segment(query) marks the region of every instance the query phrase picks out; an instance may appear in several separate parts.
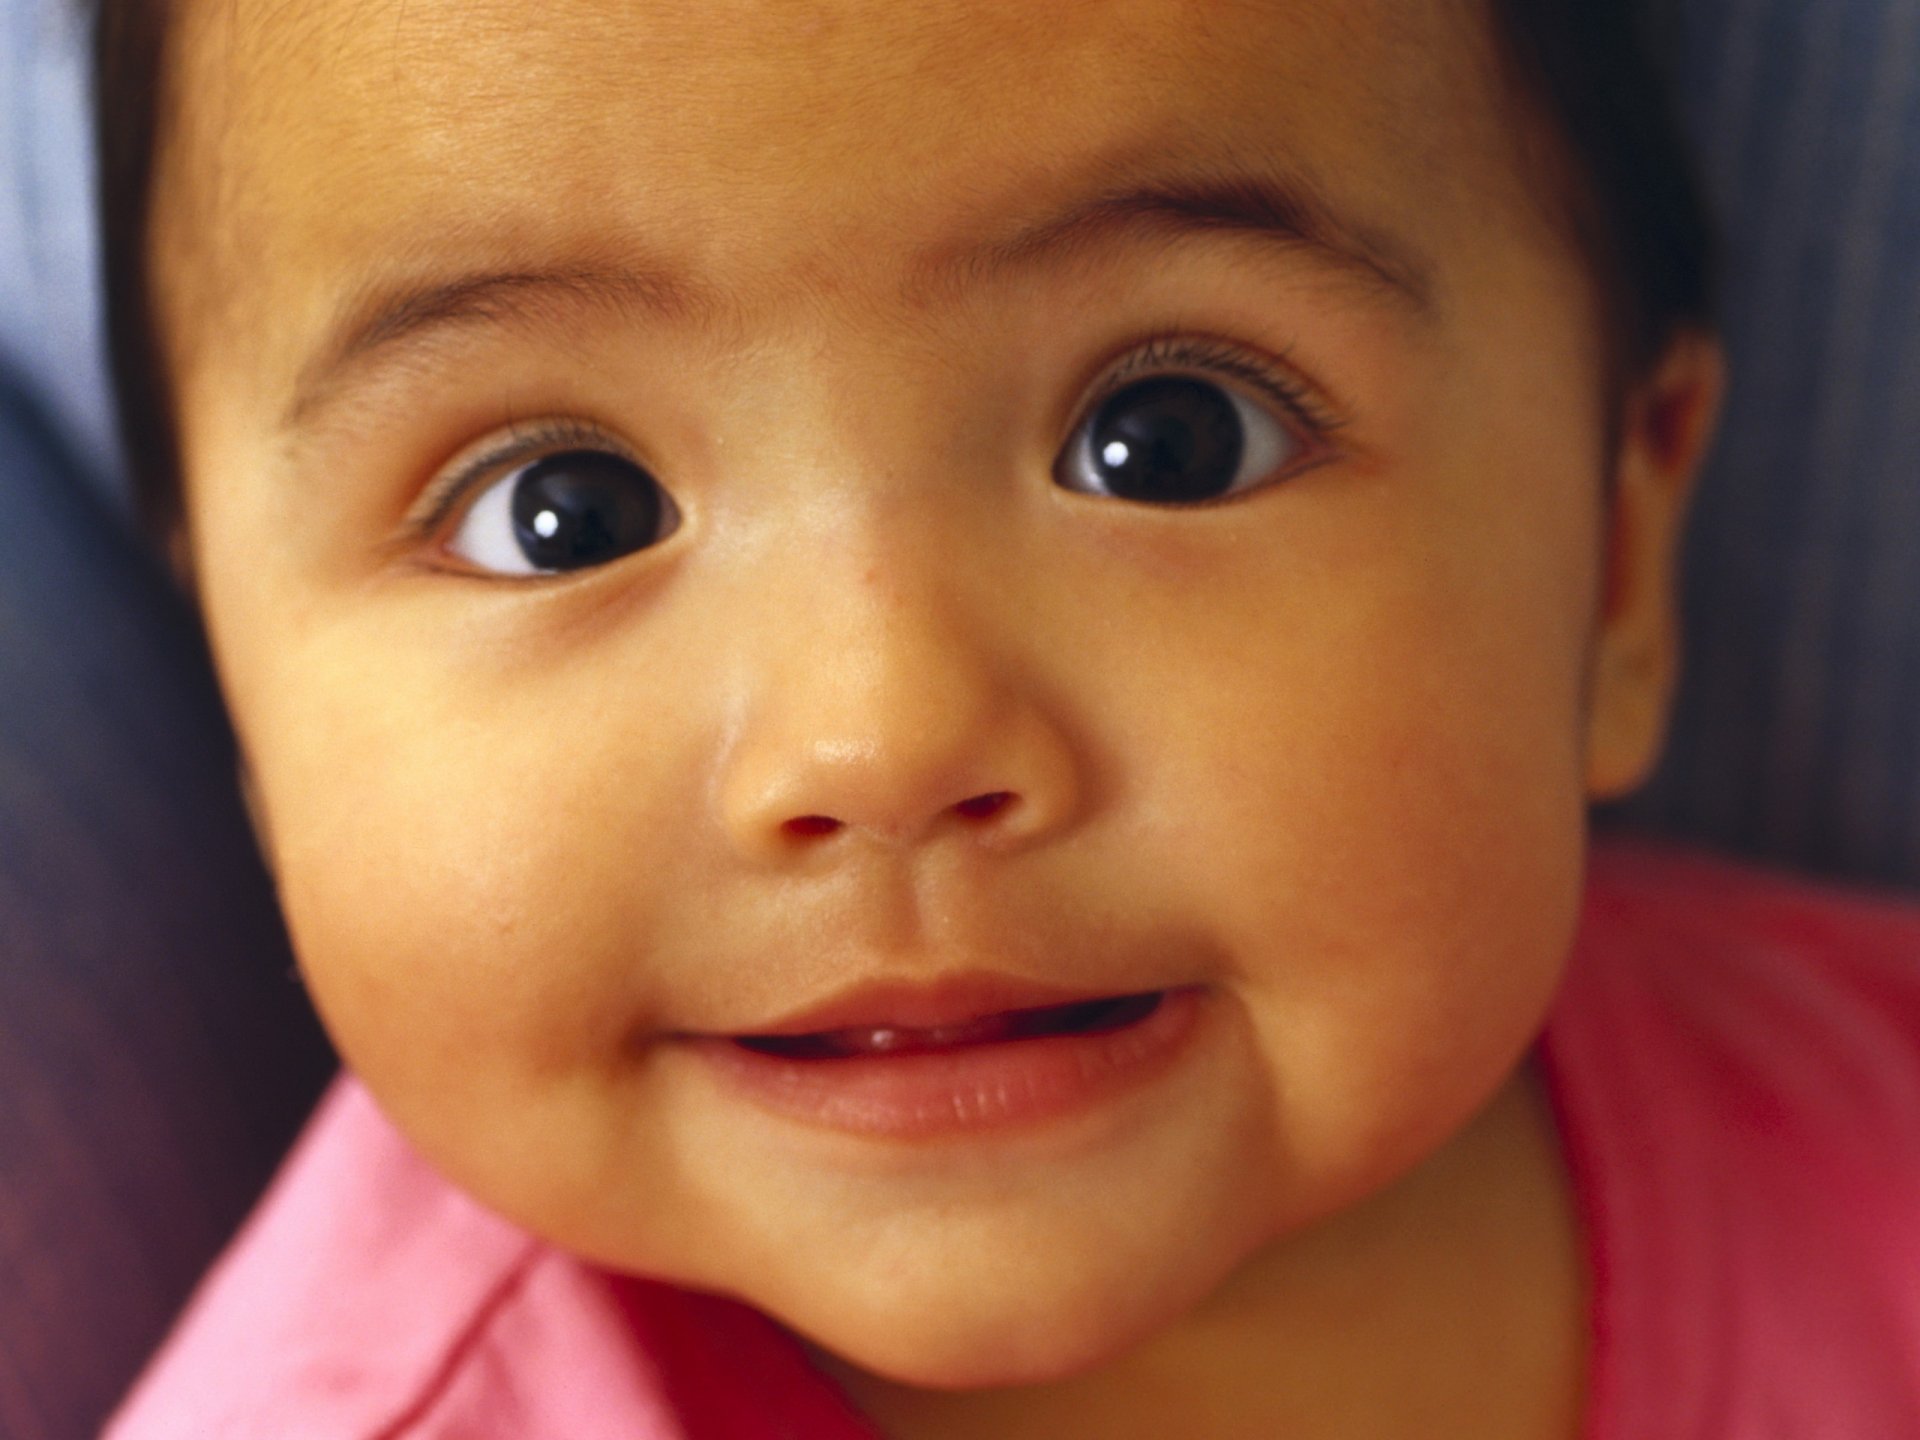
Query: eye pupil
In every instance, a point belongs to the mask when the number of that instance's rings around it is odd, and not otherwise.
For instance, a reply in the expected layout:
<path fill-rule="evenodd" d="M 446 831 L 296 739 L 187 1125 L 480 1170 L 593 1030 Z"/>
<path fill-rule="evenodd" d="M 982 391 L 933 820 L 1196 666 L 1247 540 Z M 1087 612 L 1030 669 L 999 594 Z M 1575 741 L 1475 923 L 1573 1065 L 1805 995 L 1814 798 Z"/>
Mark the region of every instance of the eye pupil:
<path fill-rule="evenodd" d="M 662 513 L 660 491 L 650 476 L 634 464 L 610 453 L 582 450 L 548 456 L 528 466 L 514 482 L 511 509 L 515 540 L 529 564 L 543 571 L 571 570 L 608 561 L 652 542 L 658 535 Z"/>
<path fill-rule="evenodd" d="M 1232 401 L 1215 385 L 1191 376 L 1160 376 L 1126 386 L 1104 401 L 1093 421 L 1091 444 L 1106 491 L 1118 498 L 1178 503 L 1212 498 L 1230 490 L 1245 451 L 1245 432 Z"/>

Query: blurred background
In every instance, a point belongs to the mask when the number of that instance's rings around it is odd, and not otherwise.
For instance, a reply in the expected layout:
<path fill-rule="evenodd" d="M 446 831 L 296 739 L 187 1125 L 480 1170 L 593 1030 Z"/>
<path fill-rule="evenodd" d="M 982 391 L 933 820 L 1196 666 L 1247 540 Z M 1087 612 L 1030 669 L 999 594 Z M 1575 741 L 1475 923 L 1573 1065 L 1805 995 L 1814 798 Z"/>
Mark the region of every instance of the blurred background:
<path fill-rule="evenodd" d="M 92 1435 L 265 1180 L 332 1068 L 308 1010 L 234 789 L 231 744 L 193 617 L 131 534 L 106 392 L 84 88 L 84 23 L 73 0 L 0 0 L 0 1440 L 73 1440 Z M 1920 0 L 1670 0 L 1660 12 L 1671 33 L 1680 101 L 1726 241 L 1725 321 L 1734 378 L 1720 441 L 1700 494 L 1687 551 L 1688 666 L 1666 763 L 1645 792 L 1597 819 L 1846 882 L 1920 893 Z"/>

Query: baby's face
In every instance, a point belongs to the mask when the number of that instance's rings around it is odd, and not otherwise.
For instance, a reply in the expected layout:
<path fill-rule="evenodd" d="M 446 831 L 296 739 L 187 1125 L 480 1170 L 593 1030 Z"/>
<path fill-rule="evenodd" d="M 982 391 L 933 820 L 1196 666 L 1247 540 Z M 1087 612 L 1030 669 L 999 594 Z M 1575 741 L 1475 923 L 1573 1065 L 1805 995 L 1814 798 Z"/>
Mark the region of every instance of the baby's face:
<path fill-rule="evenodd" d="M 317 0 L 298 9 L 189 4 L 174 67 L 186 128 L 161 175 L 160 266 L 182 418 L 192 565 L 305 977 L 346 1057 L 426 1154 L 490 1204 L 600 1261 L 746 1297 L 861 1365 L 923 1383 L 995 1384 L 1084 1366 L 1170 1321 L 1269 1244 L 1374 1193 L 1441 1147 L 1510 1078 L 1550 1003 L 1577 911 L 1585 800 L 1645 766 L 1658 687 L 1606 666 L 1601 388 L 1588 283 L 1520 168 L 1466 6 L 1377 3 L 661 3 Z"/>

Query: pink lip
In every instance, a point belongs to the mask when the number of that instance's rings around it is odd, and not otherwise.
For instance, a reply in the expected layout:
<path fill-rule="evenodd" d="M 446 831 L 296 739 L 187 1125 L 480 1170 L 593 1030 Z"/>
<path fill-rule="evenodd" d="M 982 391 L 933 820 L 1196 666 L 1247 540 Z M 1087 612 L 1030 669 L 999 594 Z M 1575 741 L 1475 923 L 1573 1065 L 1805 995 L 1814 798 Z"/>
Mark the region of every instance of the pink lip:
<path fill-rule="evenodd" d="M 1156 1000 L 1143 1016 L 1135 1007 L 1124 1022 L 1108 1027 L 807 1059 L 748 1047 L 743 1039 L 863 1030 L 963 1031 L 986 1016 L 1104 998 L 976 976 L 928 987 L 864 987 L 743 1036 L 683 1036 L 690 1050 L 706 1062 L 727 1091 L 778 1117 L 865 1138 L 895 1141 L 927 1141 L 1024 1128 L 1090 1111 L 1150 1084 L 1189 1049 L 1204 1014 L 1203 993 L 1193 986 L 1152 993 Z"/>

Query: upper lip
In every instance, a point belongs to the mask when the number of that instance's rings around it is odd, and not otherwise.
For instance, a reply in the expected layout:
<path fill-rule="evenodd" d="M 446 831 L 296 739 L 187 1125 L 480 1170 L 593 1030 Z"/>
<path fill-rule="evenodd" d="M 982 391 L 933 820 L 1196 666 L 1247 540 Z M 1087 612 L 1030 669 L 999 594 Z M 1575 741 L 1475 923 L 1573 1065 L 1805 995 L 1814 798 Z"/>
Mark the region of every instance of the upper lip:
<path fill-rule="evenodd" d="M 991 1015 L 1140 993 L 1140 989 L 1103 991 L 1057 986 L 997 972 L 975 971 L 919 981 L 882 980 L 857 983 L 819 1003 L 787 1014 L 768 1023 L 737 1033 L 755 1036 L 794 1036 L 850 1029 L 931 1029 L 962 1024 Z"/>

